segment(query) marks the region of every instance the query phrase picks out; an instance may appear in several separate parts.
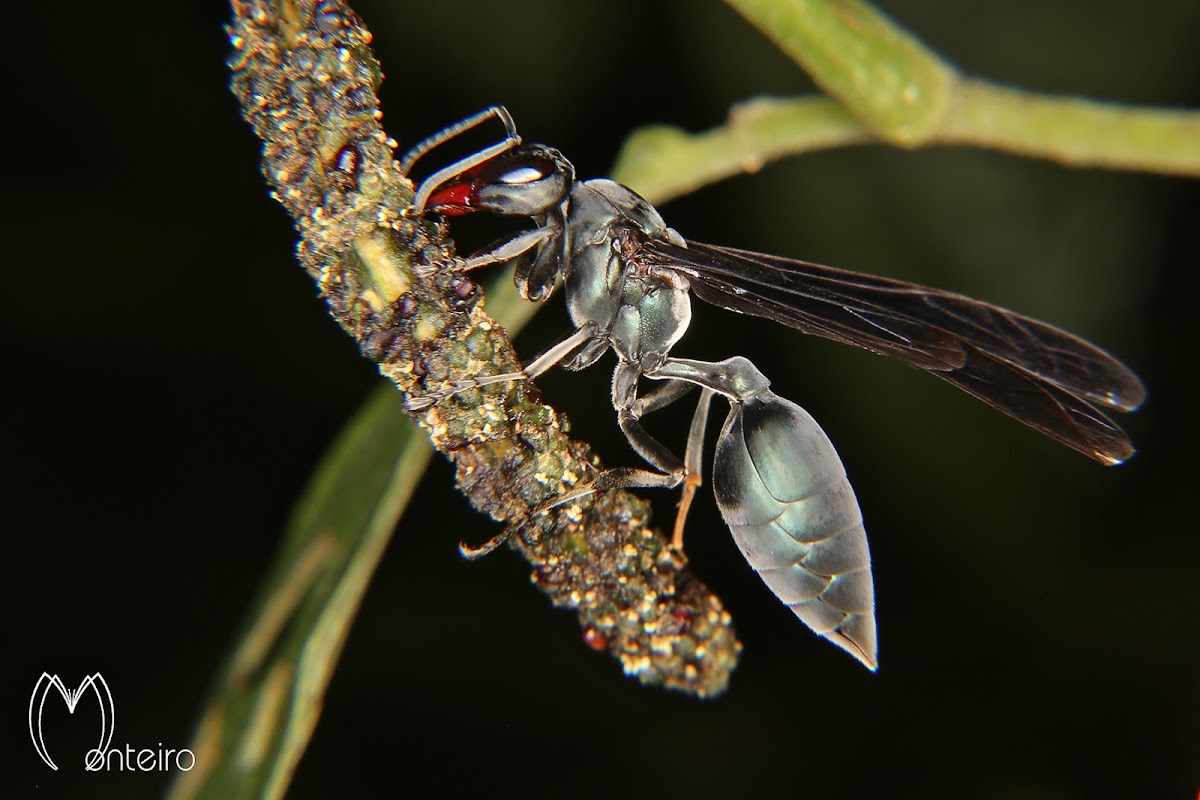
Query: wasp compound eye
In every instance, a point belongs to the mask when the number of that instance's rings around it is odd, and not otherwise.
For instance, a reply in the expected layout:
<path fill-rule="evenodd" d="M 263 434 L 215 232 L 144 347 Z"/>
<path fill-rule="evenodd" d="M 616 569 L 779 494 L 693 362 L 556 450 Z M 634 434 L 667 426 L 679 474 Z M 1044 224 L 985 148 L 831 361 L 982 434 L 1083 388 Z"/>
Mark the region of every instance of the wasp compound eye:
<path fill-rule="evenodd" d="M 562 205 L 570 192 L 574 177 L 570 164 L 556 151 L 539 146 L 529 146 L 516 149 L 499 157 L 483 168 L 473 181 L 475 208 L 504 215 L 523 216 L 535 216 L 547 213 Z"/>

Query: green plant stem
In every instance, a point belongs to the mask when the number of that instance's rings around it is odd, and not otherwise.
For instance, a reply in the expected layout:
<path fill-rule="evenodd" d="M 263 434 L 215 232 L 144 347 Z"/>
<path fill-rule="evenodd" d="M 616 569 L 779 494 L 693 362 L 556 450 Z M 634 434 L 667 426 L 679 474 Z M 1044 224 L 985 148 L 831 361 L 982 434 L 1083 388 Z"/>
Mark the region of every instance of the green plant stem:
<path fill-rule="evenodd" d="M 282 797 L 315 727 L 326 688 L 371 577 L 433 452 L 426 438 L 403 416 L 401 396 L 391 389 L 375 393 L 343 431 L 321 463 L 294 512 L 272 571 L 265 582 L 237 647 L 212 692 L 191 748 L 197 755 L 196 769 L 179 775 L 169 796 L 179 799 L 197 797 L 227 798 Z"/>
<path fill-rule="evenodd" d="M 806 71 L 825 92 L 841 102 L 851 114 L 883 140 L 902 146 L 912 146 L 927 141 L 940 125 L 958 73 L 920 41 L 865 2 L 857 0 L 725 0 Z"/>
<path fill-rule="evenodd" d="M 831 98 L 757 99 L 734 108 L 727 125 L 695 135 L 661 125 L 636 131 L 627 139 L 612 173 L 656 202 L 683 194 L 707 182 L 744 171 L 754 171 L 770 160 L 818 149 L 877 142 L 906 148 L 969 145 L 1070 165 L 1200 176 L 1200 112 L 1128 105 L 1025 91 L 966 76 L 882 13 L 860 0 L 725 0 L 800 65 Z"/>
<path fill-rule="evenodd" d="M 952 104 L 930 144 L 969 145 L 997 149 L 1019 155 L 1039 157 L 1076 167 L 1099 167 L 1192 176 L 1200 176 L 1200 112 L 1140 107 L 1077 98 L 1048 96 L 977 80 L 963 79 L 953 87 L 958 99 Z"/>
<path fill-rule="evenodd" d="M 786 101 L 759 99 L 740 104 L 731 110 L 728 125 L 698 134 L 690 134 L 675 127 L 662 125 L 643 128 L 632 133 L 623 146 L 612 172 L 613 179 L 634 188 L 651 202 L 656 204 L 689 192 L 709 183 L 744 172 L 755 172 L 768 161 L 817 149 L 875 141 L 875 136 L 836 102 L 823 96 Z"/>

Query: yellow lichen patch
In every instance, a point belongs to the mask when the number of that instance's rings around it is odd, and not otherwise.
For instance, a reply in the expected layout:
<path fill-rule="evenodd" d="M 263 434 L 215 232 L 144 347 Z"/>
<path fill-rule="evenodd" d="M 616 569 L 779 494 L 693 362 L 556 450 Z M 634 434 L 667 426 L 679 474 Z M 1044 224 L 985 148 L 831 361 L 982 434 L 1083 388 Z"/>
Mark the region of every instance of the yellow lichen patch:
<path fill-rule="evenodd" d="M 359 237 L 354 244 L 355 250 L 366 269 L 366 276 L 381 299 L 388 304 L 395 302 L 401 295 L 409 291 L 411 287 L 406 265 L 397 256 L 395 250 L 375 235 Z"/>
<path fill-rule="evenodd" d="M 422 309 L 415 318 L 412 330 L 414 340 L 418 342 L 428 342 L 439 338 L 445 328 L 445 319 L 434 310 L 424 314 Z"/>

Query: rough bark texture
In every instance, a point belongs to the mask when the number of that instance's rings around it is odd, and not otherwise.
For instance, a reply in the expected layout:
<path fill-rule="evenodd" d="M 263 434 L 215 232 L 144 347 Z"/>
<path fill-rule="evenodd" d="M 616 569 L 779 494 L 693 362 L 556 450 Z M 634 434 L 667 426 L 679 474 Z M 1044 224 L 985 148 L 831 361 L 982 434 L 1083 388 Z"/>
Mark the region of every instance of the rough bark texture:
<path fill-rule="evenodd" d="M 443 226 L 408 216 L 413 188 L 394 163 L 394 144 L 383 131 L 376 92 L 383 75 L 370 49 L 370 35 L 357 15 L 342 2 L 258 0 L 233 3 L 231 83 L 245 116 L 263 142 L 263 171 L 276 197 L 291 214 L 299 231 L 298 260 L 317 283 L 332 315 L 402 393 L 420 397 L 468 377 L 517 370 L 520 366 L 503 330 L 484 313 L 480 290 L 464 276 L 425 268 L 448 258 L 453 251 Z M 569 439 L 554 409 L 542 404 L 535 386 L 527 382 L 509 382 L 460 393 L 413 416 L 437 448 L 456 464 L 458 486 L 476 509 L 515 528 L 510 542 L 532 565 L 532 580 L 559 606 L 576 609 L 587 645 L 610 652 L 638 680 L 705 697 L 724 690 L 740 649 L 721 601 L 687 571 L 683 561 L 647 523 L 647 506 L 626 492 L 606 492 L 530 517 L 539 503 L 592 479 L 598 464 L 588 445 Z"/>

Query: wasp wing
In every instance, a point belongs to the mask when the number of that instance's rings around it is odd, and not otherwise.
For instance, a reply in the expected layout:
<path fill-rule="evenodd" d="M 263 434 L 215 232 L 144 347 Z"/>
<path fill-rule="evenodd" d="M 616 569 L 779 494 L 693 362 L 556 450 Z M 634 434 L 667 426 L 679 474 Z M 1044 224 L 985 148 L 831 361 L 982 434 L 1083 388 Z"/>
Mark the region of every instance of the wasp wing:
<path fill-rule="evenodd" d="M 686 249 L 662 240 L 641 239 L 629 257 L 649 269 L 667 270 L 686 276 L 696 296 L 724 309 L 770 319 L 801 331 L 887 355 L 933 373 L 1001 411 L 1067 445 L 1106 464 L 1121 463 L 1136 452 L 1125 433 L 1095 406 L 1104 406 L 1127 412 L 1136 409 L 1146 396 L 1140 379 L 1116 358 L 1084 340 L 1046 324 L 966 296 L 886 278 L 861 274 L 806 262 L 689 241 Z"/>

